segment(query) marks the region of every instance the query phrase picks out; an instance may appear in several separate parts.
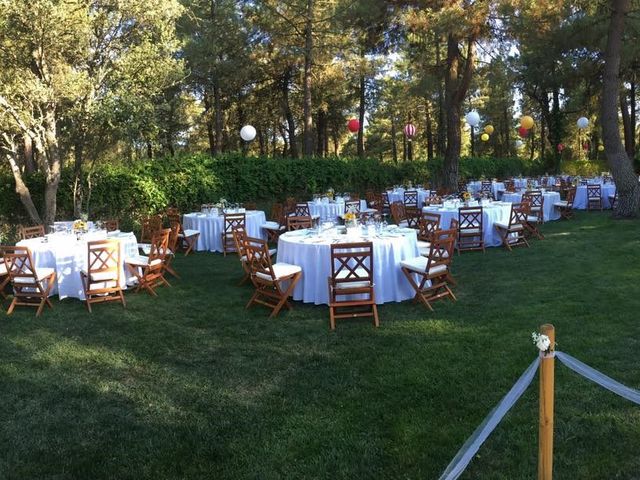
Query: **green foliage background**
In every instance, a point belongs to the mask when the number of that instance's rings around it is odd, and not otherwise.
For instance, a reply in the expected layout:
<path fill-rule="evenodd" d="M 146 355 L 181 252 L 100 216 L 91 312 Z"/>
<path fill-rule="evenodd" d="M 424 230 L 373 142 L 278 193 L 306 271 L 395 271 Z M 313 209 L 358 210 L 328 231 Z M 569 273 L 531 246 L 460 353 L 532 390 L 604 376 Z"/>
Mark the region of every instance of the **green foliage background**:
<path fill-rule="evenodd" d="M 338 191 L 358 192 L 362 194 L 369 188 L 379 191 L 388 186 L 409 182 L 437 184 L 442 165 L 441 159 L 398 163 L 381 162 L 376 159 L 340 158 L 287 159 L 283 158 L 250 157 L 234 154 L 211 157 L 205 154 L 161 158 L 152 161 L 116 164 L 100 164 L 83 178 L 85 190 L 91 192 L 86 209 L 91 219 L 119 218 L 124 228 L 134 228 L 141 216 L 160 211 L 169 205 L 178 207 L 182 211 L 198 209 L 201 203 L 215 202 L 222 197 L 235 202 L 255 201 L 266 204 L 292 196 L 307 198 L 317 192 L 322 192 L 331 187 Z M 543 163 L 534 163 L 518 158 L 477 157 L 460 159 L 460 177 L 470 179 L 482 176 L 503 178 L 514 175 L 534 175 L 544 173 Z M 10 172 L 0 172 L 0 222 L 15 225 L 26 221 L 25 212 L 14 190 L 14 182 Z M 73 214 L 73 168 L 64 168 L 58 199 L 58 219 L 70 219 Z M 43 176 L 36 174 L 27 179 L 36 206 L 42 206 Z M 592 165 L 596 172 L 601 167 Z"/>

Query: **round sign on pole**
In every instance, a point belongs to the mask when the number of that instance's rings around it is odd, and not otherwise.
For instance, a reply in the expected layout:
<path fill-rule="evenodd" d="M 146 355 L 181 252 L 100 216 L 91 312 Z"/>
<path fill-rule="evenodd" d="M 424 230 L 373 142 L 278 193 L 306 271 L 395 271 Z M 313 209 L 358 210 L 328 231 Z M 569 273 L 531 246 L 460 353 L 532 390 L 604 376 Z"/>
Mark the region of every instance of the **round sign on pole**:
<path fill-rule="evenodd" d="M 409 123 L 404 128 L 404 132 L 407 138 L 410 140 L 415 136 L 416 132 L 416 128 L 413 124 Z"/>
<path fill-rule="evenodd" d="M 472 111 L 468 113 L 467 113 L 465 117 L 466 122 L 471 126 L 473 127 L 477 127 L 479 125 L 480 121 L 480 116 L 477 111 Z"/>
<path fill-rule="evenodd" d="M 244 125 L 246 126 L 243 126 L 240 132 L 240 136 L 244 141 L 249 142 L 253 140 L 256 136 L 256 130 L 253 126 L 249 125 Z"/>

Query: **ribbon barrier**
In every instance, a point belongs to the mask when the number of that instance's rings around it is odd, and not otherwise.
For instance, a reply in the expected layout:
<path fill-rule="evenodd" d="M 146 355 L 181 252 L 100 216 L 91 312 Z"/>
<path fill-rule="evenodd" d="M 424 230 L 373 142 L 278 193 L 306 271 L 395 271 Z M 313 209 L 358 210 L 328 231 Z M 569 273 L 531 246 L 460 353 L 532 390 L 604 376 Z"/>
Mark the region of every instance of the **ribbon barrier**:
<path fill-rule="evenodd" d="M 525 371 L 515 384 L 467 440 L 450 463 L 440 478 L 440 480 L 456 480 L 464 471 L 481 446 L 486 440 L 507 413 L 522 395 L 531 383 L 539 366 L 539 360 L 537 357 Z"/>
<path fill-rule="evenodd" d="M 582 376 L 598 384 L 604 388 L 636 404 L 640 405 L 640 391 L 635 390 L 620 383 L 569 355 L 562 352 L 556 351 L 556 358 L 572 370 Z"/>
<path fill-rule="evenodd" d="M 541 330 L 550 337 L 550 346 L 540 357 L 534 360 L 500 402 L 489 414 L 477 428 L 460 449 L 438 480 L 455 480 L 459 478 L 480 448 L 508 412 L 519 399 L 532 382 L 536 372 L 540 368 L 541 391 L 540 407 L 539 457 L 538 480 L 551 480 L 552 472 L 553 448 L 553 392 L 554 388 L 553 371 L 553 359 L 556 358 L 573 371 L 612 392 L 640 406 L 640 391 L 628 387 L 589 366 L 566 353 L 554 350 L 555 344 L 555 332 L 552 325 L 544 325 Z"/>

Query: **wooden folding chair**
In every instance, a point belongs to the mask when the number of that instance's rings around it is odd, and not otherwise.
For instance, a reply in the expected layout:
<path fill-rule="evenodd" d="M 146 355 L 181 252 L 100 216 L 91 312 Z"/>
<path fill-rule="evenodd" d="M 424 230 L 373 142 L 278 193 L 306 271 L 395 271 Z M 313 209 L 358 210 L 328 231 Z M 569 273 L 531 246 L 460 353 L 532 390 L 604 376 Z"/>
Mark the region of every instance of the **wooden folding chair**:
<path fill-rule="evenodd" d="M 388 214 L 390 213 L 391 205 L 388 193 L 387 191 L 381 193 L 382 201 L 382 208 L 381 212 L 384 213 Z"/>
<path fill-rule="evenodd" d="M 138 248 L 148 255 L 148 251 L 150 251 L 152 238 L 158 231 L 162 229 L 162 216 L 158 214 L 159 215 L 153 215 L 143 218 L 141 222 L 141 230 L 140 241 L 138 244 Z"/>
<path fill-rule="evenodd" d="M 126 307 L 123 291 L 120 283 L 121 269 L 120 242 L 116 239 L 106 239 L 87 242 L 88 252 L 87 268 L 82 270 L 80 274 L 83 286 L 85 297 L 85 301 L 88 311 L 92 312 L 91 304 L 112 301 L 118 301 L 122 303 L 123 307 Z"/>
<path fill-rule="evenodd" d="M 401 261 L 401 269 L 415 292 L 414 301 L 421 301 L 429 310 L 433 311 L 432 302 L 446 297 L 456 302 L 456 298 L 449 286 L 450 281 L 448 272 L 452 257 L 454 237 L 453 232 L 440 231 L 434 237 L 430 247 L 430 253 L 426 256 L 421 256 Z"/>
<path fill-rule="evenodd" d="M 103 221 L 104 228 L 105 228 L 107 232 L 111 232 L 114 231 L 119 230 L 119 221 L 116 219 L 109 219 Z"/>
<path fill-rule="evenodd" d="M 303 229 L 312 228 L 313 226 L 313 221 L 311 216 L 287 216 L 287 231 L 291 231 Z"/>
<path fill-rule="evenodd" d="M 349 211 L 353 211 L 357 214 L 361 213 L 361 208 L 360 201 L 358 200 L 350 200 L 345 202 L 345 213 Z"/>
<path fill-rule="evenodd" d="M 267 234 L 267 241 L 270 243 L 277 243 L 280 235 L 286 231 L 286 223 L 284 207 L 281 203 L 273 203 L 271 211 L 270 220 L 264 223 L 261 227 Z"/>
<path fill-rule="evenodd" d="M 54 285 L 56 274 L 53 268 L 35 267 L 32 258 L 31 251 L 25 247 L 14 247 L 14 250 L 5 250 L 4 258 L 8 271 L 9 278 L 13 288 L 13 299 L 7 311 L 8 316 L 12 313 L 16 306 L 29 306 L 37 308 L 36 316 L 40 315 L 45 305 L 53 307 L 48 297 Z"/>
<path fill-rule="evenodd" d="M 421 255 L 428 255 L 430 250 L 430 245 L 434 235 L 440 228 L 440 223 L 441 215 L 436 213 L 424 212 L 419 221 L 418 228 L 418 248 Z"/>
<path fill-rule="evenodd" d="M 190 253 L 195 251 L 200 234 L 200 231 L 195 229 L 184 229 L 184 228 L 181 222 L 181 215 L 174 213 L 168 213 L 167 218 L 170 225 L 177 223 L 179 226 L 177 248 L 184 250 L 184 255 L 186 256 Z M 177 249 L 176 251 L 173 253 L 177 253 Z M 224 241 L 223 246 L 224 248 Z"/>
<path fill-rule="evenodd" d="M 456 248 L 459 255 L 461 251 L 480 250 L 485 252 L 483 222 L 483 207 L 462 207 L 458 209 L 458 223 L 459 221 L 457 243 Z"/>
<path fill-rule="evenodd" d="M 10 281 L 9 271 L 9 267 L 7 261 L 5 261 L 4 256 L 6 254 L 15 252 L 16 250 L 21 251 L 27 251 L 27 247 L 11 246 L 4 246 L 0 245 L 0 296 L 4 301 L 8 298 L 5 292 L 5 290 Z M 2 306 L 2 302 L 0 302 L 0 306 Z"/>
<path fill-rule="evenodd" d="M 247 236 L 247 233 L 243 227 L 237 227 L 233 229 L 233 236 L 237 251 L 243 270 L 245 274 L 239 283 L 239 286 L 243 284 L 250 279 L 251 274 L 245 248 L 245 244 Z M 272 256 L 277 253 L 277 249 L 269 249 L 269 255 Z"/>
<path fill-rule="evenodd" d="M 22 240 L 35 238 L 44 237 L 45 235 L 45 230 L 44 225 L 35 225 L 37 226 L 28 227 L 22 226 L 20 229 L 20 235 Z"/>
<path fill-rule="evenodd" d="M 288 300 L 302 275 L 302 269 L 298 266 L 280 262 L 273 264 L 266 241 L 249 237 L 245 237 L 244 243 L 247 260 L 251 274 L 251 278 L 255 291 L 245 308 L 248 308 L 254 304 L 260 304 L 272 309 L 270 318 L 276 316 L 284 306 L 291 311 L 292 307 Z M 284 287 L 288 282 L 288 287 Z"/>
<path fill-rule="evenodd" d="M 373 259 L 373 244 L 369 242 L 331 244 L 331 275 L 328 279 L 329 295 L 330 329 L 335 330 L 337 318 L 373 317 L 374 326 L 379 327 L 379 320 L 374 290 L 373 273 L 374 264 Z M 344 296 L 365 296 L 359 299 L 351 298 L 345 299 Z"/>
<path fill-rule="evenodd" d="M 544 197 L 541 191 L 526 191 L 522 196 L 521 203 L 528 202 L 530 205 L 530 216 L 537 216 L 536 223 L 544 223 Z"/>
<path fill-rule="evenodd" d="M 602 189 L 601 185 L 598 184 L 594 185 L 587 185 L 587 210 L 593 210 L 597 209 L 601 211 L 603 210 L 602 193 Z"/>
<path fill-rule="evenodd" d="M 297 203 L 295 206 L 293 213 L 293 216 L 297 216 L 301 217 L 306 216 L 311 217 L 311 215 L 308 203 Z"/>
<path fill-rule="evenodd" d="M 244 205 L 245 210 L 248 211 L 253 211 L 257 210 L 257 204 L 254 202 L 245 202 Z"/>
<path fill-rule="evenodd" d="M 572 187 L 567 190 L 566 200 L 560 201 L 554 203 L 554 207 L 559 209 L 560 214 L 561 218 L 569 220 L 573 217 L 573 205 L 575 197 L 576 192 L 576 188 Z"/>
<path fill-rule="evenodd" d="M 419 205 L 418 204 L 418 194 L 417 190 L 408 190 L 404 192 L 403 198 L 405 207 L 410 207 L 417 208 L 421 206 Z"/>
<path fill-rule="evenodd" d="M 526 229 L 527 217 L 529 213 L 529 204 L 525 202 L 521 203 L 514 203 L 511 207 L 510 218 L 508 223 L 495 222 L 494 226 L 497 230 L 502 240 L 502 244 L 507 250 L 512 251 L 512 247 L 519 246 L 523 246 L 530 247 L 525 235 Z"/>
<path fill-rule="evenodd" d="M 135 291 L 137 293 L 143 289 L 153 296 L 158 296 L 154 289 L 160 285 L 171 286 L 168 281 L 164 278 L 165 270 L 165 259 L 168 248 L 169 237 L 171 233 L 171 229 L 162 229 L 153 236 L 151 244 L 151 248 L 149 256 L 140 256 L 128 258 L 125 263 L 130 273 L 136 277 L 138 285 Z"/>
<path fill-rule="evenodd" d="M 480 194 L 485 197 L 490 198 L 494 198 L 493 190 L 493 186 L 491 181 L 481 181 L 481 187 Z"/>
<path fill-rule="evenodd" d="M 175 221 L 171 223 L 169 238 L 167 246 L 167 250 L 165 258 L 165 268 L 166 272 L 170 274 L 175 278 L 180 279 L 180 275 L 176 272 L 172 265 L 176 255 L 179 244 L 179 236 L 181 228 L 181 224 Z"/>
<path fill-rule="evenodd" d="M 436 195 L 429 195 L 425 200 L 425 205 L 428 206 L 433 205 L 442 204 L 442 199 L 440 196 Z"/>
<path fill-rule="evenodd" d="M 515 181 L 513 180 L 508 179 L 503 181 L 505 189 L 504 191 L 508 193 L 514 193 L 515 191 Z"/>
<path fill-rule="evenodd" d="M 235 244 L 233 236 L 233 230 L 236 228 L 241 228 L 246 231 L 246 217 L 245 213 L 224 213 L 224 229 L 221 235 L 223 251 L 224 256 L 226 256 L 227 252 L 231 252 L 235 251 Z"/>
<path fill-rule="evenodd" d="M 391 215 L 393 219 L 394 223 L 400 227 L 405 227 L 405 228 L 409 226 L 407 220 L 406 211 L 405 207 L 403 203 L 398 201 L 391 204 Z"/>

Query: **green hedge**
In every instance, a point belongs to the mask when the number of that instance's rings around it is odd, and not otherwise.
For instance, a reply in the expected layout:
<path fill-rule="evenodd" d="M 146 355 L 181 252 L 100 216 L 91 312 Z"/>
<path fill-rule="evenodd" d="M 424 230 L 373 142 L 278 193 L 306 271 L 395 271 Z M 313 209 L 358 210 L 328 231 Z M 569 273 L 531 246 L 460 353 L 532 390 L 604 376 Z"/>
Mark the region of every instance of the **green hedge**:
<path fill-rule="evenodd" d="M 294 159 L 250 158 L 235 154 L 212 157 L 200 154 L 126 164 L 102 164 L 94 168 L 89 177 L 83 178 L 85 189 L 91 181 L 91 195 L 88 209 L 91 218 L 120 218 L 125 229 L 134 226 L 141 216 L 162 210 L 170 204 L 184 211 L 195 209 L 202 203 L 216 202 L 220 197 L 239 202 L 254 201 L 266 203 L 292 196 L 307 198 L 317 192 L 323 192 L 331 186 L 334 190 L 364 193 L 369 187 L 379 191 L 386 186 L 408 182 L 438 184 L 443 160 L 406 162 L 398 164 L 383 163 L 375 159 L 348 159 L 334 158 Z M 462 158 L 460 166 L 461 176 L 468 179 L 484 175 L 488 177 L 503 177 L 511 175 L 539 173 L 540 167 L 517 158 L 500 159 L 482 157 L 478 158 Z M 25 221 L 24 210 L 14 190 L 13 180 L 9 172 L 0 171 L 0 223 L 16 224 Z M 71 168 L 64 168 L 58 198 L 58 218 L 71 218 L 73 214 L 73 172 Z M 34 175 L 27 179 L 36 206 L 42 206 L 43 179 L 41 175 Z"/>

